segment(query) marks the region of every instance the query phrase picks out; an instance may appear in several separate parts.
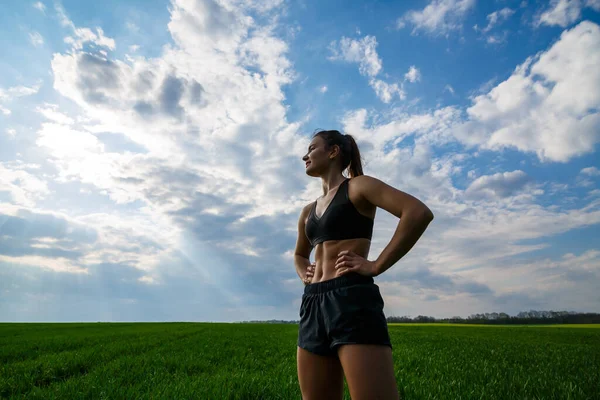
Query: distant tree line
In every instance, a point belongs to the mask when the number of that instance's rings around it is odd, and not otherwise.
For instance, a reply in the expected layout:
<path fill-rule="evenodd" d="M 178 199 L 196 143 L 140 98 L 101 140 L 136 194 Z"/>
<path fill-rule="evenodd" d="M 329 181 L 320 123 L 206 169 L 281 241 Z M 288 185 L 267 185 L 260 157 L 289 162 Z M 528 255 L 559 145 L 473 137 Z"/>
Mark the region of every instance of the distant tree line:
<path fill-rule="evenodd" d="M 473 314 L 465 318 L 458 316 L 440 319 L 422 315 L 412 318 L 408 316 L 389 316 L 386 318 L 388 323 L 448 323 L 471 324 L 528 324 L 600 324 L 600 314 L 596 313 L 582 313 L 570 311 L 541 311 L 532 310 L 519 312 L 516 316 L 511 316 L 505 313 L 491 313 Z M 242 323 L 262 323 L 285 324 L 299 324 L 297 320 L 274 320 L 256 321 L 242 321 Z"/>
<path fill-rule="evenodd" d="M 289 320 L 291 321 L 285 320 L 277 320 L 274 319 L 270 320 L 258 320 L 244 321 L 240 321 L 240 323 L 260 323 L 265 324 L 263 323 L 278 324 L 298 324 L 299 322 L 300 321 Z"/>
<path fill-rule="evenodd" d="M 582 313 L 570 311 L 541 311 L 531 310 L 519 312 L 516 316 L 511 316 L 505 313 L 491 313 L 473 314 L 465 319 L 459 316 L 448 318 L 437 319 L 433 317 L 420 315 L 413 318 L 406 316 L 399 317 L 395 316 L 391 316 L 387 317 L 387 323 L 449 323 L 472 324 L 572 324 L 596 324 L 600 323 L 600 314 L 596 313 Z"/>

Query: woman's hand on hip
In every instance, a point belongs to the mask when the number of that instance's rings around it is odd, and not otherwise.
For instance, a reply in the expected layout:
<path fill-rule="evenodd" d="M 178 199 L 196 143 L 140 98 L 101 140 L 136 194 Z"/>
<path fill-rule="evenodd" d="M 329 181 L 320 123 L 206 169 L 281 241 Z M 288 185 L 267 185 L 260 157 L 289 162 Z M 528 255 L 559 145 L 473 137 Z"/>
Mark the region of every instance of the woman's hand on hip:
<path fill-rule="evenodd" d="M 375 262 L 369 261 L 349 250 L 339 252 L 335 267 L 336 273 L 336 277 L 341 276 L 349 272 L 355 272 L 362 275 L 369 276 L 377 276 Z"/>
<path fill-rule="evenodd" d="M 307 268 L 307 270 L 304 278 L 303 279 L 303 283 L 306 285 L 310 284 L 312 281 L 314 274 L 316 264 L 315 263 L 311 263 Z"/>

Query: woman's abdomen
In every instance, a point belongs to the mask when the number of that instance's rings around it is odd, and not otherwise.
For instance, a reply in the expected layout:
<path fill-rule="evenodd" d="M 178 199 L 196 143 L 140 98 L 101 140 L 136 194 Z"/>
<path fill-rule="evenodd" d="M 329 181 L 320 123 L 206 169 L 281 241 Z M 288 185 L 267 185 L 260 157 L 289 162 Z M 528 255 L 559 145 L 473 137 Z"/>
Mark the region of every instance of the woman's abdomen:
<path fill-rule="evenodd" d="M 336 277 L 336 272 L 335 268 L 336 262 L 339 257 L 338 254 L 342 251 L 349 250 L 362 257 L 367 260 L 371 241 L 367 239 L 349 239 L 347 240 L 328 241 L 318 244 L 315 248 L 315 260 L 316 266 L 313 278 L 311 283 L 321 282 L 327 280 L 332 279 Z"/>

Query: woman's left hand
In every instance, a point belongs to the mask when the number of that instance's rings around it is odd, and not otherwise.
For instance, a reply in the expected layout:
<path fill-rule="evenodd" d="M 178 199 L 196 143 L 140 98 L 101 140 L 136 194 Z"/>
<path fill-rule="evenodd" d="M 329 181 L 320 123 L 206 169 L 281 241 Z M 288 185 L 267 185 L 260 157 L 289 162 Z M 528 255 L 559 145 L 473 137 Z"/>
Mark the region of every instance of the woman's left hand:
<path fill-rule="evenodd" d="M 336 271 L 336 277 L 341 276 L 349 272 L 355 272 L 367 276 L 377 276 L 375 262 L 369 261 L 349 250 L 339 252 L 335 267 Z"/>

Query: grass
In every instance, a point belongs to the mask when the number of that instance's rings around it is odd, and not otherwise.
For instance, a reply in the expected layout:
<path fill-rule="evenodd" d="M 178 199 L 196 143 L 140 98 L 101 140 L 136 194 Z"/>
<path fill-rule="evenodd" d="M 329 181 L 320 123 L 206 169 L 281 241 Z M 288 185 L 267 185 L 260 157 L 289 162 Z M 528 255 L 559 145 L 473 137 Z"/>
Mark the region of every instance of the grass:
<path fill-rule="evenodd" d="M 179 399 L 297 399 L 301 397 L 297 380 L 296 363 L 297 325 L 180 323 L 118 323 L 74 324 L 0 324 L 0 397 L 12 399 Z M 390 324 L 396 377 L 402 399 L 600 399 L 600 331 L 597 326 L 549 328 L 542 326 L 460 326 L 444 324 Z M 346 384 L 345 398 L 350 399 Z"/>

